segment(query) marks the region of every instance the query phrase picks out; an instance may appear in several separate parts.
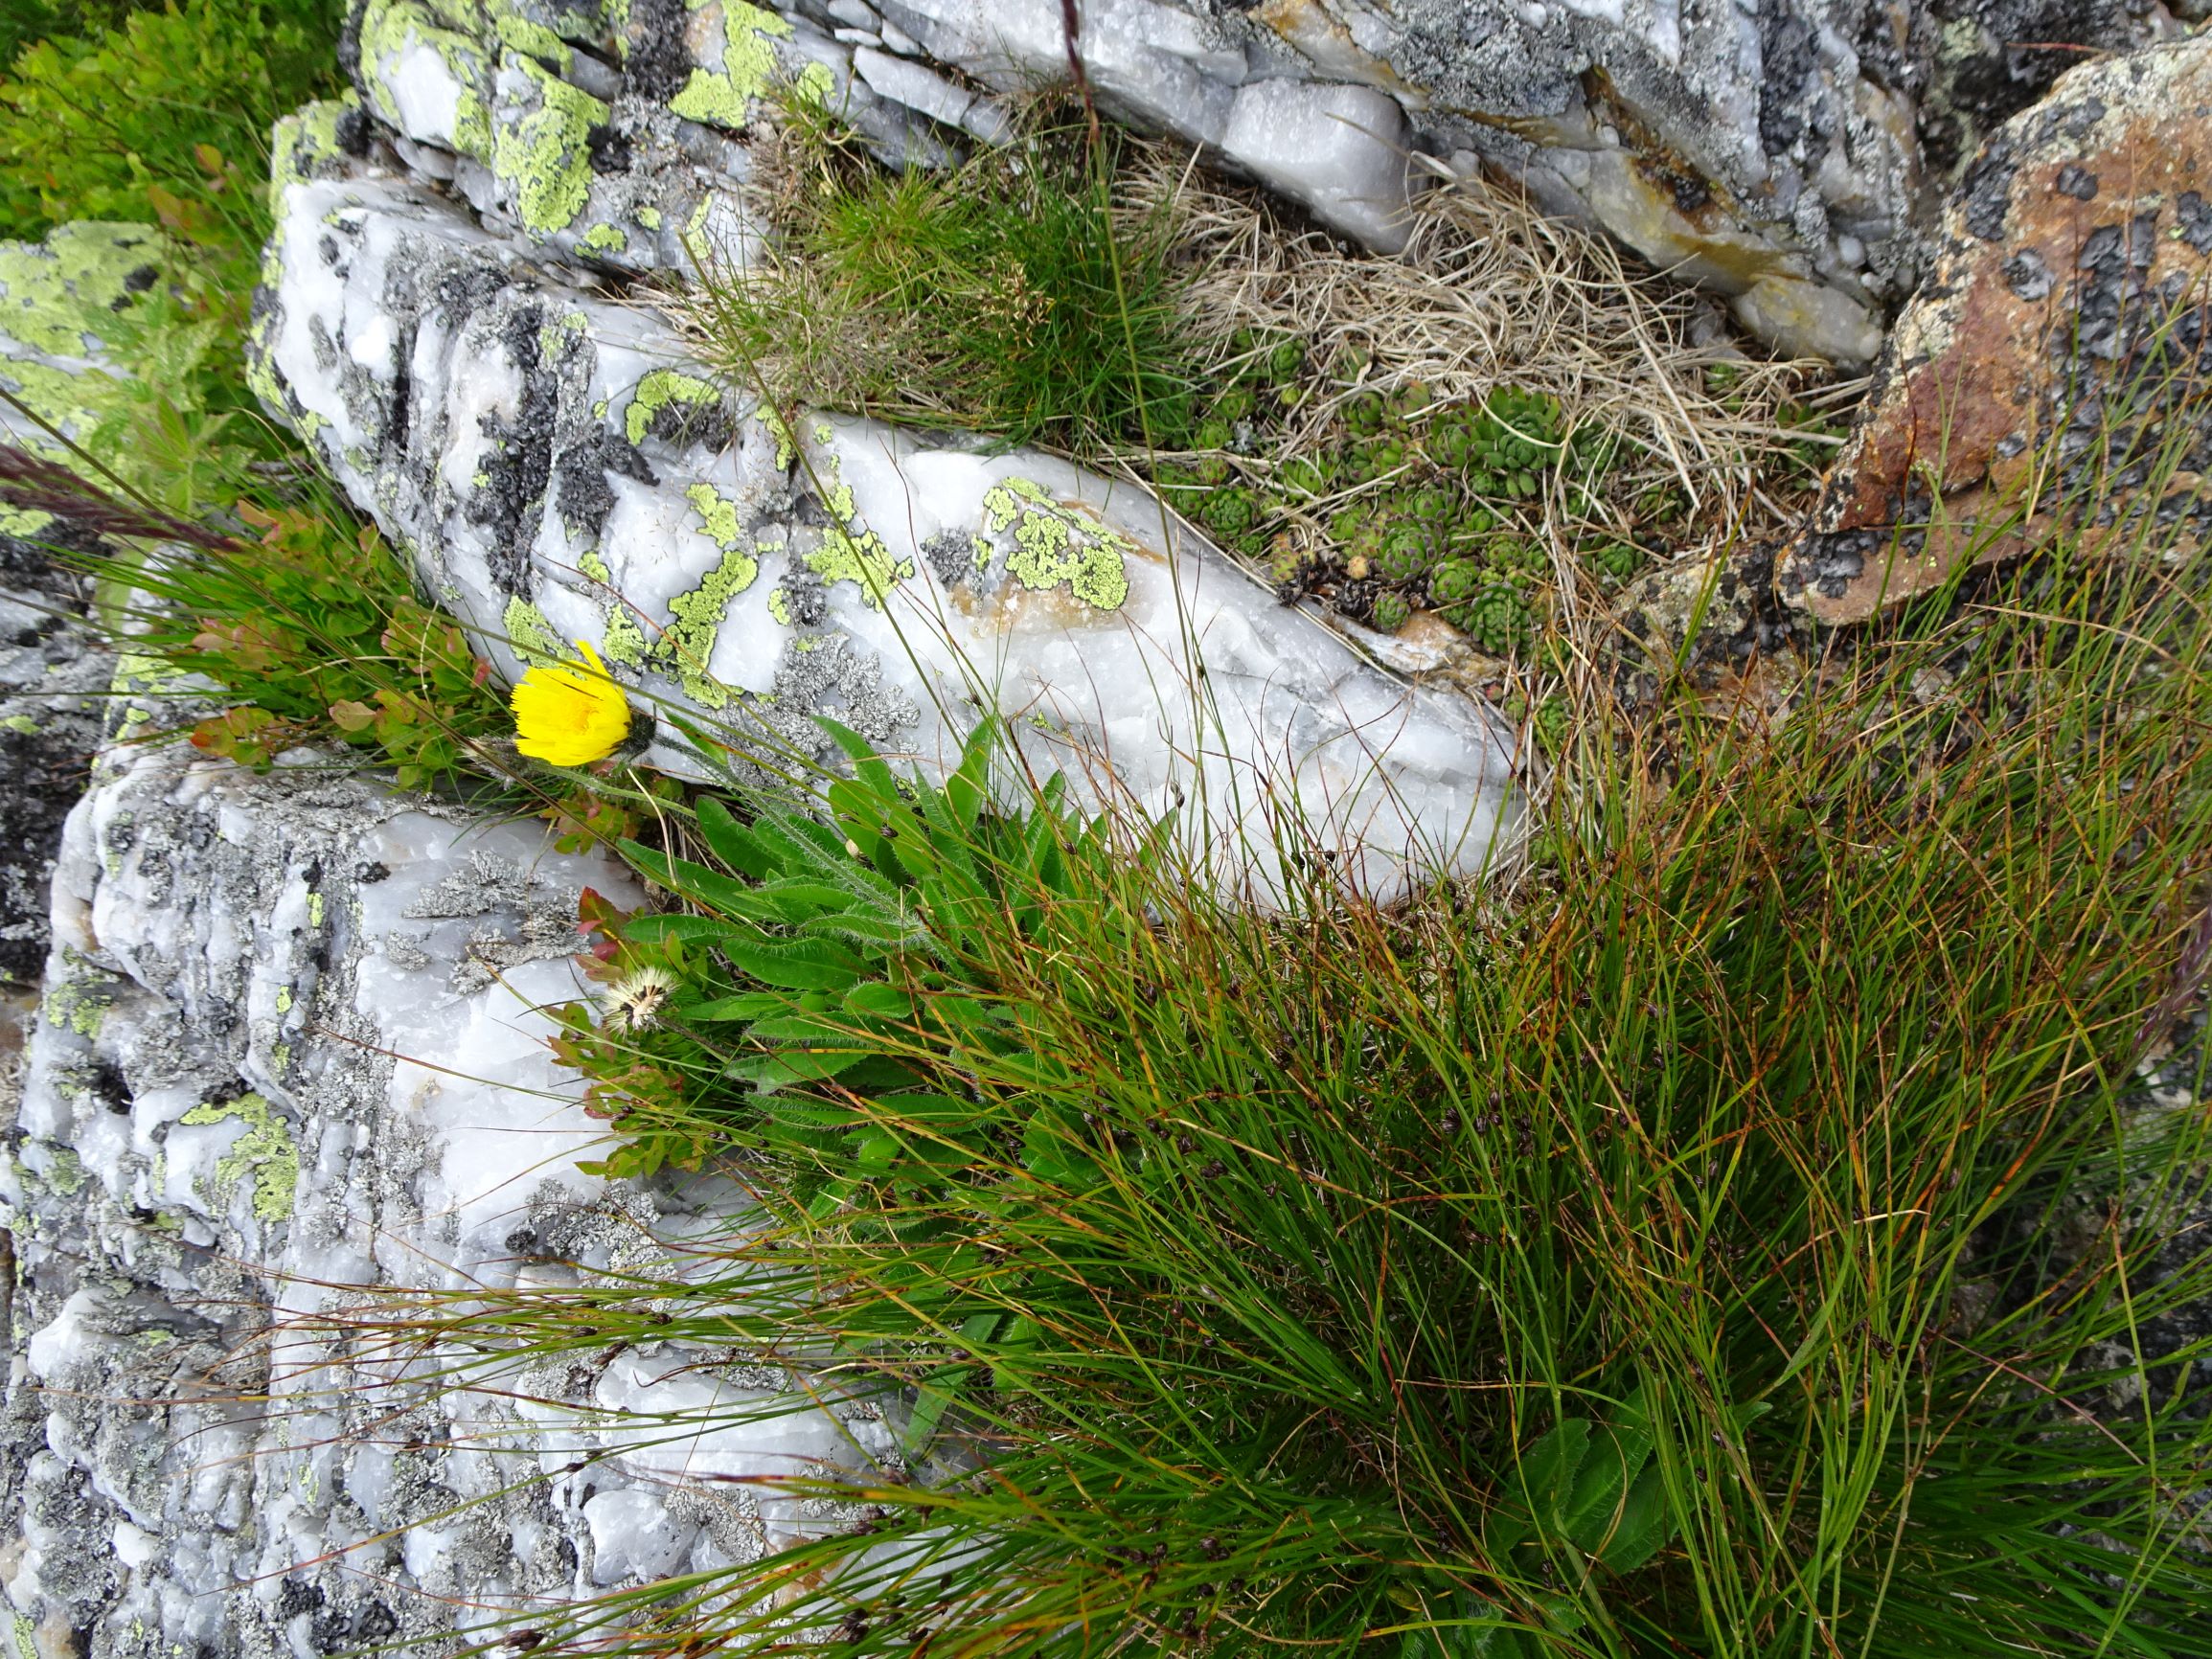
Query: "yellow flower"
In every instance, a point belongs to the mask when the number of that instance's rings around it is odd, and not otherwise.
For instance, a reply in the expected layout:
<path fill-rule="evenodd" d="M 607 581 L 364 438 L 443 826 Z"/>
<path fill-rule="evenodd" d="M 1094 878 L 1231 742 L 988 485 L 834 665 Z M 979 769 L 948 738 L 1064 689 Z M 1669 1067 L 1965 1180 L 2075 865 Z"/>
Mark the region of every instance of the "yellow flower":
<path fill-rule="evenodd" d="M 628 734 L 632 718 L 623 691 L 590 645 L 579 643 L 585 666 L 564 664 L 530 669 L 512 690 L 511 705 L 516 727 L 516 747 L 520 753 L 559 766 L 580 766 L 611 754 Z"/>

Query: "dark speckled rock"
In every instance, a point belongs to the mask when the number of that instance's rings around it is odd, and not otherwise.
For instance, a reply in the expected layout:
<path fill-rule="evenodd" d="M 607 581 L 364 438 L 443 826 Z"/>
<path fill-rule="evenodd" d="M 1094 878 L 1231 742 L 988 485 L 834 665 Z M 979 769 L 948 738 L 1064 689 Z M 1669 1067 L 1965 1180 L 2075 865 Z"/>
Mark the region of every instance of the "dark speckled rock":
<path fill-rule="evenodd" d="M 1942 226 L 1938 260 L 1924 293 L 1900 319 L 1866 415 L 1835 466 L 1813 524 L 1779 573 L 1783 597 L 1825 623 L 1851 623 L 1948 580 L 1962 563 L 2014 557 L 2069 526 L 2101 542 L 2135 535 L 2143 514 L 2156 515 L 2155 535 L 2200 536 L 2212 516 L 2201 480 L 2212 467 L 2212 404 L 2203 390 L 2212 356 L 2202 307 L 2212 250 L 2212 38 L 2201 37 L 2084 66 L 2061 79 L 2047 100 L 2001 126 L 1966 172 Z"/>

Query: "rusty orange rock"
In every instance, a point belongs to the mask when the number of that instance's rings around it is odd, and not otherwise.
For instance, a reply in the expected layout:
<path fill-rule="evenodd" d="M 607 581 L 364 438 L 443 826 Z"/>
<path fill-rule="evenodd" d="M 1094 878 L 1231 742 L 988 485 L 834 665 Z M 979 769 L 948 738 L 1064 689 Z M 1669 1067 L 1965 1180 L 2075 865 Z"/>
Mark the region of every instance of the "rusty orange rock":
<path fill-rule="evenodd" d="M 1810 525 L 1776 573 L 1782 599 L 1826 623 L 1854 623 L 1945 581 L 1963 565 L 2025 554 L 2061 530 L 2105 545 L 2138 532 L 2147 514 L 2177 534 L 2202 536 L 2212 516 L 2202 483 L 2212 462 L 2212 37 L 2199 36 L 2084 66 L 2063 77 L 2045 101 L 2002 126 L 1969 170 L 1945 216 L 1931 276 L 1898 323 L 1864 416 L 1835 466 Z"/>

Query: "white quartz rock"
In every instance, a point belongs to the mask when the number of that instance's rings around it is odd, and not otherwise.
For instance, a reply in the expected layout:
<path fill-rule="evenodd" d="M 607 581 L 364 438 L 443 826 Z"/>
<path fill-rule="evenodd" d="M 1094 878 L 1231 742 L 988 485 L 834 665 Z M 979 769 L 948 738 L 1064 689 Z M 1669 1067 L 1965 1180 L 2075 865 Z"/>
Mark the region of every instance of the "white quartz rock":
<path fill-rule="evenodd" d="M 1223 154 L 1266 184 L 1309 203 L 1321 220 L 1379 251 L 1392 254 L 1405 246 L 1409 223 L 1408 163 L 1410 133 L 1398 102 L 1368 86 L 1275 80 L 1249 82 L 1238 91 L 1220 143 Z"/>
<path fill-rule="evenodd" d="M 649 1492 L 634 1489 L 598 1492 L 582 1506 L 593 1541 L 592 1581 L 603 1586 L 617 1584 L 633 1576 L 650 1580 L 667 1576 L 683 1559 L 699 1529 L 672 1517 L 664 1504 Z"/>
<path fill-rule="evenodd" d="M 650 310 L 566 289 L 407 180 L 364 172 L 294 181 L 283 189 L 274 305 L 264 309 L 260 373 L 353 497 L 416 556 L 424 580 L 513 675 L 589 641 L 639 694 L 720 722 L 752 753 L 770 742 L 828 760 L 836 752 L 815 718 L 830 715 L 927 776 L 942 776 L 988 713 L 1006 715 L 1034 769 L 1069 773 L 1083 803 L 1177 818 L 1184 846 L 1222 885 L 1273 898 L 1285 882 L 1274 841 L 1281 834 L 1363 890 L 1389 896 L 1429 869 L 1462 875 L 1486 868 L 1512 829 L 1510 739 L 1487 710 L 1451 692 L 1407 686 L 1269 592 L 1147 493 L 1035 453 L 930 443 L 873 421 L 797 414 L 790 429 L 686 366 L 675 334 Z M 1357 89 L 1333 88 L 1296 105 L 1327 130 Z M 1239 97 L 1305 97 L 1287 83 L 1259 83 Z M 664 741 L 649 758 L 681 771 L 686 756 Z"/>

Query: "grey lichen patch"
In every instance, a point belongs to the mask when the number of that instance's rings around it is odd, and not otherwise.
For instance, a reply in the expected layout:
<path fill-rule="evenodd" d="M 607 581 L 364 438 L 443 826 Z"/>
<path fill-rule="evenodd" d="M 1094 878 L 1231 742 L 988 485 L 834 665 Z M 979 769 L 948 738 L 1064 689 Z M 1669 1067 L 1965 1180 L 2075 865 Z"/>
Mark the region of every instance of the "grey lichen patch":
<path fill-rule="evenodd" d="M 218 1196 L 226 1196 L 250 1175 L 253 1184 L 252 1214 L 266 1224 L 290 1217 L 297 1193 L 300 1152 L 288 1126 L 276 1115 L 269 1102 L 259 1093 L 247 1093 L 226 1102 L 206 1102 L 188 1110 L 179 1121 L 187 1125 L 209 1125 L 235 1119 L 245 1124 L 245 1131 L 218 1159 L 213 1171 Z"/>
<path fill-rule="evenodd" d="M 1083 509 L 1057 502 L 1040 485 L 1017 476 L 991 489 L 983 497 L 985 529 L 994 537 L 1013 532 L 1014 545 L 1006 557 L 1006 572 L 1025 588 L 1036 592 L 1065 586 L 1075 598 L 1095 610 L 1119 610 L 1130 591 L 1126 560 L 1138 550 L 1130 539 Z M 978 537 L 977 555 L 980 567 L 986 544 Z"/>
<path fill-rule="evenodd" d="M 591 178 L 586 141 L 589 131 L 608 120 L 609 105 L 554 76 L 532 58 L 510 52 L 501 65 L 502 91 L 520 82 L 536 106 L 517 120 L 502 120 L 493 137 L 492 170 L 525 229 L 541 239 L 568 227 L 582 209 L 590 193 Z"/>

